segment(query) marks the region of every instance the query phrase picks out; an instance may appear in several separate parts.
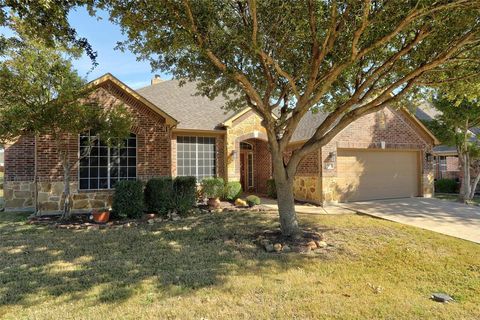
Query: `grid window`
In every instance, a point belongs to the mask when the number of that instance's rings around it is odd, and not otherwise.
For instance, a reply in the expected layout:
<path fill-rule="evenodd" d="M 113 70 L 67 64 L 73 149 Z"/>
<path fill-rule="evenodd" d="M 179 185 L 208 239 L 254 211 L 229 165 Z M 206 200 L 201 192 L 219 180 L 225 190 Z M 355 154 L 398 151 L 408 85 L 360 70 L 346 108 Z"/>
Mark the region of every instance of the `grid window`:
<path fill-rule="evenodd" d="M 123 144 L 117 147 L 110 147 L 102 140 L 89 133 L 80 135 L 79 145 L 80 155 L 89 154 L 80 160 L 79 169 L 79 185 L 80 189 L 88 189 L 92 190 L 99 189 L 109 189 L 114 188 L 116 182 L 120 180 L 136 180 L 137 173 L 136 164 L 136 152 L 137 142 L 136 137 L 133 133 L 125 140 Z M 90 153 L 87 152 L 90 147 Z"/>
<path fill-rule="evenodd" d="M 248 153 L 248 159 L 247 157 L 248 162 L 247 167 L 248 165 L 248 187 L 254 187 L 254 179 L 253 162 L 253 155 L 252 153 Z"/>
<path fill-rule="evenodd" d="M 209 177 L 214 177 L 216 174 L 216 147 L 215 138 L 209 137 L 190 137 L 182 136 L 177 138 L 177 176 L 195 176 L 199 182 L 204 178 Z"/>
<path fill-rule="evenodd" d="M 447 158 L 444 156 L 440 156 L 439 159 L 439 163 L 440 171 L 442 172 L 446 172 L 447 170 Z"/>

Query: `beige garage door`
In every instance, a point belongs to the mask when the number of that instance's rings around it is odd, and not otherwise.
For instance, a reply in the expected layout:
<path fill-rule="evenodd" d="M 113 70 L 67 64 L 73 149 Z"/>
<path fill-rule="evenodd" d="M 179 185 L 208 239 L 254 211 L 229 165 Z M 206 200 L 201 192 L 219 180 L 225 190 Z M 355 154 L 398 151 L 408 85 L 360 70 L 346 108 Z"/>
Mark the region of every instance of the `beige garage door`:
<path fill-rule="evenodd" d="M 338 174 L 337 184 L 339 195 L 339 200 L 344 202 L 393 198 L 414 197 L 419 195 L 419 166 L 418 161 L 419 153 L 406 151 L 386 151 L 382 150 L 374 151 L 367 151 L 347 149 L 339 149 L 337 158 Z"/>

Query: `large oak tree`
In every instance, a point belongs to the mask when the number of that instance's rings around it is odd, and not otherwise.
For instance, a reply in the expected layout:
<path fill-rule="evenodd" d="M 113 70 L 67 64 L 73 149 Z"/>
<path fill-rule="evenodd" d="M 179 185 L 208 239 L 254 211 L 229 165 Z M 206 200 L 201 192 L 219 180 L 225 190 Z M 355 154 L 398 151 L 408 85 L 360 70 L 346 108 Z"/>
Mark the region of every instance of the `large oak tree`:
<path fill-rule="evenodd" d="M 150 60 L 153 68 L 172 73 L 177 78 L 197 81 L 199 92 L 212 98 L 222 93 L 231 98 L 228 108 L 240 109 L 248 105 L 263 119 L 271 151 L 278 196 L 281 227 L 284 235 L 293 235 L 299 231 L 294 205 L 292 186 L 297 166 L 304 156 L 328 143 L 333 137 L 358 118 L 393 104 L 422 86 L 462 79 L 474 79 L 478 74 L 480 11 L 480 2 L 476 0 L 307 0 L 292 1 L 276 0 L 143 0 L 95 0 L 89 1 L 62 1 L 65 10 L 58 10 L 59 14 L 66 12 L 75 4 L 97 5 L 110 11 L 112 20 L 120 24 L 128 36 L 128 41 L 120 45 L 129 48 L 141 58 Z M 302 117 L 308 112 L 317 110 L 328 113 L 327 117 L 309 140 L 285 161 L 283 155 Z M 450 79 L 451 70 L 455 70 L 455 77 Z"/>
<path fill-rule="evenodd" d="M 443 75 L 451 68 L 465 70 L 459 77 L 471 77 L 473 72 L 478 72 L 478 60 L 470 58 L 479 56 L 480 3 L 476 0 L 421 0 L 387 1 L 363 0 L 323 1 L 315 0 L 293 1 L 273 0 L 267 1 L 245 0 L 234 1 L 184 0 L 148 0 L 142 1 L 113 0 L 105 1 L 113 19 L 123 27 L 129 40 L 123 44 L 141 57 L 150 60 L 153 68 L 173 73 L 175 77 L 199 82 L 198 88 L 201 93 L 212 98 L 220 94 L 235 96 L 226 107 L 239 109 L 248 104 L 263 120 L 273 160 L 273 172 L 276 183 L 282 232 L 287 236 L 299 232 L 292 188 L 297 167 L 303 157 L 326 144 L 342 130 L 358 118 L 391 105 L 421 85 L 432 85 L 439 79 L 447 81 Z M 294 151 L 287 162 L 283 156 L 302 117 L 312 110 L 320 110 L 329 114 L 306 143 Z"/>

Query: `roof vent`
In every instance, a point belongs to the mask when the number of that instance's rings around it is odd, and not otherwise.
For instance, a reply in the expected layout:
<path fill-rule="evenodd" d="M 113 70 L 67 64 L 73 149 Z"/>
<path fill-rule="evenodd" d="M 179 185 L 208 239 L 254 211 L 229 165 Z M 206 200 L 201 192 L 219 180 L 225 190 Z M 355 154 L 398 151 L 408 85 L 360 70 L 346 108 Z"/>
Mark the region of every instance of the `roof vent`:
<path fill-rule="evenodd" d="M 160 75 L 156 74 L 155 74 L 151 81 L 151 85 L 157 84 L 162 82 L 165 80 L 161 79 Z"/>

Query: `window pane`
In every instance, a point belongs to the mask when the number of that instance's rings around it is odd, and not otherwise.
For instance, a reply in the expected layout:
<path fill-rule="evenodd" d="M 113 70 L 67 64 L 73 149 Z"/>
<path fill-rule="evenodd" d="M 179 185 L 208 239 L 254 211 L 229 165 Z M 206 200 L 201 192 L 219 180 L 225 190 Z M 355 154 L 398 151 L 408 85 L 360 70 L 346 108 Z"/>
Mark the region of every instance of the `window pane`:
<path fill-rule="evenodd" d="M 115 147 L 109 148 L 105 142 L 92 136 L 88 132 L 81 135 L 79 140 L 80 150 L 87 150 L 84 148 L 90 144 L 94 145 L 91 153 L 80 161 L 79 166 L 79 174 L 80 178 L 79 185 L 80 189 L 105 189 L 114 187 L 119 178 L 136 180 L 136 137 L 133 133 L 123 144 L 125 147 L 121 148 Z M 124 153 L 125 157 L 121 158 L 120 155 Z M 125 156 L 130 153 L 130 158 Z"/>
<path fill-rule="evenodd" d="M 190 176 L 188 175 L 196 176 L 199 181 L 204 177 L 210 177 L 215 176 L 215 164 L 216 166 L 215 157 L 215 138 L 207 137 L 177 137 L 177 175 L 182 176 Z"/>

